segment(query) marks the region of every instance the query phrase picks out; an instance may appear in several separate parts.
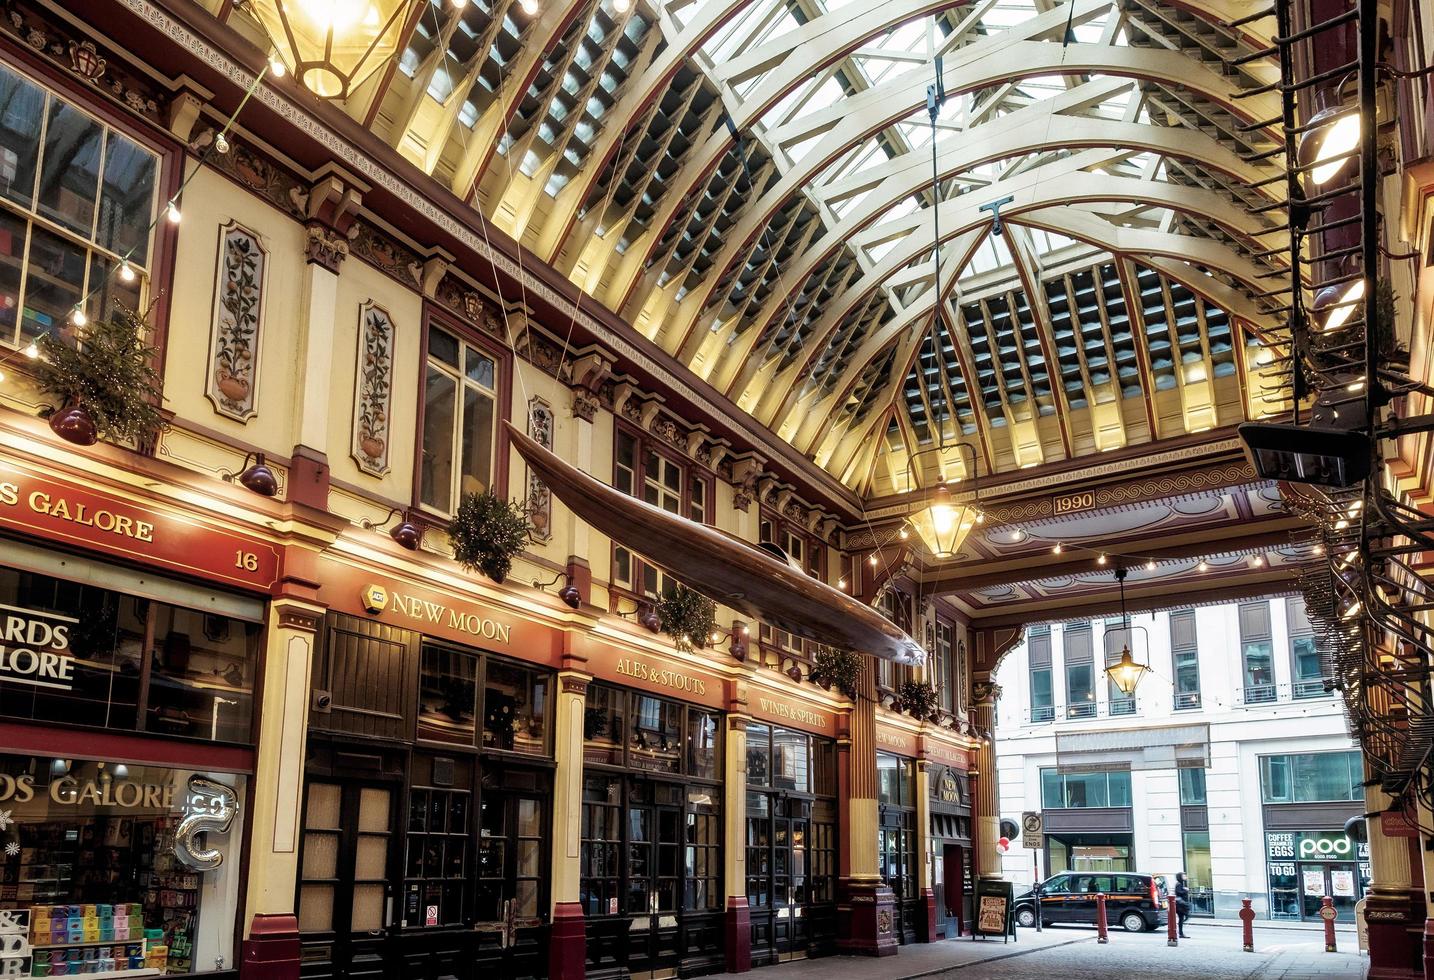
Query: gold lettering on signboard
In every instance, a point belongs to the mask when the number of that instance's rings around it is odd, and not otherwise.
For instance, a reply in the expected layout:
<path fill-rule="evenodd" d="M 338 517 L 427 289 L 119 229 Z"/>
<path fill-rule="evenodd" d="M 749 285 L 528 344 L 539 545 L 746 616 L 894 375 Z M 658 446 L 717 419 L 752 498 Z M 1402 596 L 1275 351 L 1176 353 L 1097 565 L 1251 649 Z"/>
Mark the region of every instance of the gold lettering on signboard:
<path fill-rule="evenodd" d="M 1096 504 L 1094 491 L 1085 491 L 1053 497 L 1053 513 L 1059 515 L 1086 510 L 1093 509 Z"/>
<path fill-rule="evenodd" d="M 621 658 L 617 661 L 616 670 L 618 674 L 654 685 L 668 687 L 675 690 L 701 696 L 706 694 L 705 682 L 701 679 L 677 672 L 671 669 L 655 667 L 643 661 L 632 658 Z"/>

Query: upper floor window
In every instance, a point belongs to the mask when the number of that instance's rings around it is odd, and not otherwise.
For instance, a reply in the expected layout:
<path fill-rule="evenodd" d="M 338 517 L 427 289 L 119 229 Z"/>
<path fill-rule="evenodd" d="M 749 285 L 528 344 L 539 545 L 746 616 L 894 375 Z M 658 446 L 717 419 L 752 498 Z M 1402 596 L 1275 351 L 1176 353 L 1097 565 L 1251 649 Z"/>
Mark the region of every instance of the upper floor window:
<path fill-rule="evenodd" d="M 763 543 L 777 545 L 798 565 L 809 574 L 818 578 L 822 578 L 822 560 L 824 548 L 819 540 L 793 524 L 772 514 L 764 513 L 759 523 L 759 540 Z M 763 645 L 774 646 L 782 651 L 806 656 L 815 652 L 815 644 L 808 644 L 794 634 L 763 624 L 760 635 Z M 779 657 L 773 657 L 771 666 L 778 666 Z"/>
<path fill-rule="evenodd" d="M 1181 805 L 1203 805 L 1207 803 L 1206 790 L 1206 772 L 1204 768 L 1186 767 L 1178 768 L 1179 796 Z"/>
<path fill-rule="evenodd" d="M 1292 693 L 1295 698 L 1319 697 L 1331 692 L 1325 685 L 1326 672 L 1322 656 L 1316 644 L 1316 638 L 1302 599 L 1292 597 L 1286 600 L 1287 621 L 1289 626 L 1292 675 Z"/>
<path fill-rule="evenodd" d="M 1028 647 L 1031 717 L 1031 722 L 1046 722 L 1054 719 L 1054 697 L 1052 676 L 1051 633 L 1049 625 L 1032 628 Z"/>
<path fill-rule="evenodd" d="M 470 492 L 482 493 L 494 485 L 496 426 L 498 417 L 499 363 L 492 354 L 459 338 L 456 334 L 430 323 L 425 371 L 419 487 L 419 501 L 424 508 L 447 517 L 455 513 L 462 496 Z"/>
<path fill-rule="evenodd" d="M 1096 716 L 1095 682 L 1093 664 L 1092 633 L 1089 623 L 1067 626 L 1063 634 L 1066 683 L 1067 718 L 1087 718 Z"/>
<path fill-rule="evenodd" d="M 1197 636 L 1194 610 L 1185 610 L 1171 613 L 1169 620 L 1171 641 L 1174 690 L 1174 709 L 1179 710 L 1200 708 L 1201 702 Z"/>
<path fill-rule="evenodd" d="M 1277 697 L 1275 684 L 1269 602 L 1264 600 L 1241 604 L 1239 608 L 1239 624 L 1242 649 L 1243 671 L 1243 700 L 1245 704 L 1265 703 L 1275 701 Z"/>
<path fill-rule="evenodd" d="M 1267 803 L 1359 802 L 1364 800 L 1363 767 L 1359 751 L 1294 754 L 1261 757 L 1261 780 L 1263 801 Z"/>
<path fill-rule="evenodd" d="M 1117 807 L 1131 807 L 1131 793 L 1130 772 L 1125 770 L 1062 774 L 1056 769 L 1041 769 L 1042 805 L 1044 809 Z"/>
<path fill-rule="evenodd" d="M 962 675 L 955 642 L 955 626 L 938 618 L 935 624 L 935 648 L 933 653 L 932 682 L 938 694 L 942 708 L 953 713 L 957 711 L 962 699 L 960 691 Z"/>
<path fill-rule="evenodd" d="M 142 289 L 150 266 L 160 162 L 158 155 L 0 63 L 0 343 L 21 347 L 64 323 L 83 300 L 90 318 L 106 316 L 115 301 L 142 311 Z M 126 260 L 137 275 L 128 283 L 115 273 Z"/>
<path fill-rule="evenodd" d="M 647 503 L 677 515 L 703 523 L 712 521 L 712 490 L 708 480 L 690 472 L 689 467 L 660 451 L 643 438 L 624 428 L 618 428 L 616 439 L 613 486 L 621 492 L 640 497 Z M 625 547 L 614 546 L 613 579 L 615 585 L 655 598 L 670 591 L 676 583 L 662 571 L 646 562 Z"/>

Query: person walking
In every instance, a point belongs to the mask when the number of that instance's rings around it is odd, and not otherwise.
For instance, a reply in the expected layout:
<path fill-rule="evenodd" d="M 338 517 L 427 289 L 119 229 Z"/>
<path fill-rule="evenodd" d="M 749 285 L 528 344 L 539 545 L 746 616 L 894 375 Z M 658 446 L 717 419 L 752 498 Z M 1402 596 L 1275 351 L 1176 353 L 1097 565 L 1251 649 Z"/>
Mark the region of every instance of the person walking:
<path fill-rule="evenodd" d="M 1186 921 L 1190 913 L 1189 899 L 1190 893 L 1185 873 L 1180 871 L 1176 876 L 1175 888 L 1176 906 L 1178 921 L 1178 933 L 1181 938 L 1188 938 L 1184 930 Z"/>

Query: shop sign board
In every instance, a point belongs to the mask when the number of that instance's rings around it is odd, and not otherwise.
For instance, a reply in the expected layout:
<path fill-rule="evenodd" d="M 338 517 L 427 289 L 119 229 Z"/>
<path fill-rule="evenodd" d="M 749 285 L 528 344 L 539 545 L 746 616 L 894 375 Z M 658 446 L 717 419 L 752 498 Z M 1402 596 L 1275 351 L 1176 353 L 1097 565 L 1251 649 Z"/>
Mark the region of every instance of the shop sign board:
<path fill-rule="evenodd" d="M 982 880 L 977 881 L 976 902 L 976 917 L 972 933 L 984 936 L 1000 935 L 1004 937 L 1014 935 L 1014 919 L 1011 913 L 1013 894 L 1013 883 L 1002 880 Z"/>
<path fill-rule="evenodd" d="M 909 757 L 916 757 L 916 741 L 915 736 L 903 731 L 878 724 L 875 733 L 875 743 L 879 749 L 885 749 Z"/>
<path fill-rule="evenodd" d="M 753 717 L 779 725 L 818 734 L 831 735 L 836 731 L 835 714 L 830 710 L 786 696 L 779 696 L 762 692 L 754 692 L 749 695 L 748 708 Z"/>
<path fill-rule="evenodd" d="M 922 738 L 922 746 L 927 758 L 931 760 L 957 769 L 963 772 L 967 771 L 969 767 L 969 757 L 963 748 L 937 740 L 928 734 Z"/>
<path fill-rule="evenodd" d="M 278 580 L 280 554 L 276 545 L 173 515 L 145 505 L 110 497 L 86 488 L 43 477 L 6 460 L 0 464 L 0 527 L 11 529 L 188 574 L 253 589 L 270 590 Z"/>
<path fill-rule="evenodd" d="M 35 687 L 67 691 L 73 690 L 75 660 L 70 649 L 70 631 L 80 622 L 72 617 L 0 604 L 0 681 Z"/>
<path fill-rule="evenodd" d="M 1302 832 L 1272 832 L 1266 834 L 1268 856 L 1277 859 L 1296 859 L 1302 861 L 1333 861 L 1368 860 L 1369 846 L 1367 842 L 1356 842 L 1341 831 L 1306 831 Z"/>

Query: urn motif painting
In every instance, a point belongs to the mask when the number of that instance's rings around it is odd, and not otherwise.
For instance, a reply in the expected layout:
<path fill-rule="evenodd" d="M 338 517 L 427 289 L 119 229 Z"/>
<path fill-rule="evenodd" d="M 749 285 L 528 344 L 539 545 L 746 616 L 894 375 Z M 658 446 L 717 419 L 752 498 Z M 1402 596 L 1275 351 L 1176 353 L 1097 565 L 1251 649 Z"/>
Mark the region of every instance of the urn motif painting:
<path fill-rule="evenodd" d="M 370 301 L 359 307 L 358 351 L 355 390 L 353 457 L 363 471 L 375 476 L 382 476 L 388 471 L 389 449 L 389 417 L 391 402 L 395 326 L 388 312 Z"/>
<path fill-rule="evenodd" d="M 220 227 L 218 265 L 206 393 L 218 413 L 245 423 L 257 414 L 257 394 L 260 346 L 267 261 L 267 252 L 256 233 L 232 221 Z"/>

